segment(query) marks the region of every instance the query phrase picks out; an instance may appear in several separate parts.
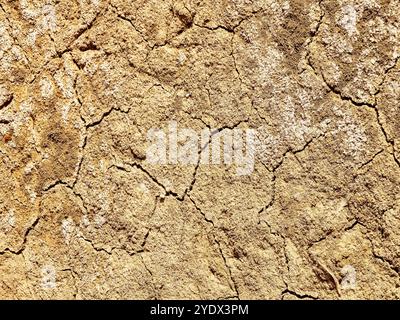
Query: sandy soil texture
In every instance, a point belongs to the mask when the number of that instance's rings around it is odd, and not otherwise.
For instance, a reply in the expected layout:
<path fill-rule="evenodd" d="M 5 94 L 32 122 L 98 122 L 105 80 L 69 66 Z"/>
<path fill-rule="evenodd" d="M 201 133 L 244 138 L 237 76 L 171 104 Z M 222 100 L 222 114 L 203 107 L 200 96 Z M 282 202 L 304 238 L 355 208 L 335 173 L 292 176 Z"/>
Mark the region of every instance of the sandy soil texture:
<path fill-rule="evenodd" d="M 400 0 L 0 0 L 0 298 L 14 299 L 399 299 L 400 291 Z"/>

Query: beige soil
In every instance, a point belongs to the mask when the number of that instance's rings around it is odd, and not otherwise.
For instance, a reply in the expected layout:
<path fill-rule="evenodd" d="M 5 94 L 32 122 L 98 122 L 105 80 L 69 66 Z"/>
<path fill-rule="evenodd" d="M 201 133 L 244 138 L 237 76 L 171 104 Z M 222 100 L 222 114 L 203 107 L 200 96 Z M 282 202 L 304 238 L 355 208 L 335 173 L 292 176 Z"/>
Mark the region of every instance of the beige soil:
<path fill-rule="evenodd" d="M 178 299 L 399 299 L 400 291 L 400 1 L 394 0 L 0 0 L 0 297 L 8 299 Z M 152 128 L 166 128 L 172 120 L 180 127 L 195 129 L 255 129 L 264 149 L 250 175 L 238 176 L 233 165 L 156 165 L 146 160 L 146 132 Z"/>

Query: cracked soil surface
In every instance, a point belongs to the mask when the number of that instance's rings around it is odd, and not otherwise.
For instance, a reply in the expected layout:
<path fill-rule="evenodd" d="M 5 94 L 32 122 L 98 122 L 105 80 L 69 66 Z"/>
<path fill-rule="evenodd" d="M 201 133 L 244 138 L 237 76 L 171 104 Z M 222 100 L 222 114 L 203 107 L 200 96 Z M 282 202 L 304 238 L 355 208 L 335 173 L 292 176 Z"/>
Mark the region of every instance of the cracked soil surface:
<path fill-rule="evenodd" d="M 0 297 L 6 299 L 399 299 L 400 295 L 400 0 L 36 0 L 0 0 Z M 152 127 L 166 128 L 170 121 L 199 132 L 206 127 L 218 131 L 255 128 L 264 149 L 257 155 L 252 174 L 238 176 L 233 165 L 171 164 L 159 166 L 146 160 L 146 134 Z"/>

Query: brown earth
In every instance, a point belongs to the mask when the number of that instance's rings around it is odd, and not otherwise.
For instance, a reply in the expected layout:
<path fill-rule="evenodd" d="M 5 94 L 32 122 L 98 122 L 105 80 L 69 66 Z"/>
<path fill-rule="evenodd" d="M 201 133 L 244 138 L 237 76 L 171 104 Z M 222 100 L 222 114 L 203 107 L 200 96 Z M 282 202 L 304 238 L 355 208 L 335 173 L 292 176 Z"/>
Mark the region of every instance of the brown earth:
<path fill-rule="evenodd" d="M 10 299 L 318 299 L 399 299 L 400 293 L 400 2 L 396 0 L 123 0 L 0 0 L 0 298 Z M 171 121 L 199 132 L 206 127 L 221 132 L 236 129 L 255 129 L 261 146 L 251 174 L 238 176 L 234 165 L 175 164 L 161 165 L 148 162 L 146 133 L 152 128 L 166 128 Z"/>

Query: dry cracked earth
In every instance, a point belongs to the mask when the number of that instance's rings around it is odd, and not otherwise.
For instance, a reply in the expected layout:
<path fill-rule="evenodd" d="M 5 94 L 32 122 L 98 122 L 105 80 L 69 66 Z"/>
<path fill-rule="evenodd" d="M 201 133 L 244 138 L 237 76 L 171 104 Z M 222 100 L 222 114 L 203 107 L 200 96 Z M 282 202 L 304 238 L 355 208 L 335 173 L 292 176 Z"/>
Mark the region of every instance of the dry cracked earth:
<path fill-rule="evenodd" d="M 400 299 L 400 0 L 11 0 L 0 0 L 0 297 L 6 299 Z M 217 133 L 237 129 L 257 129 L 258 150 L 251 175 L 236 175 L 235 164 L 154 164 L 146 160 L 147 133 L 152 128 L 166 128 L 171 121 L 198 132 L 207 127 Z"/>

